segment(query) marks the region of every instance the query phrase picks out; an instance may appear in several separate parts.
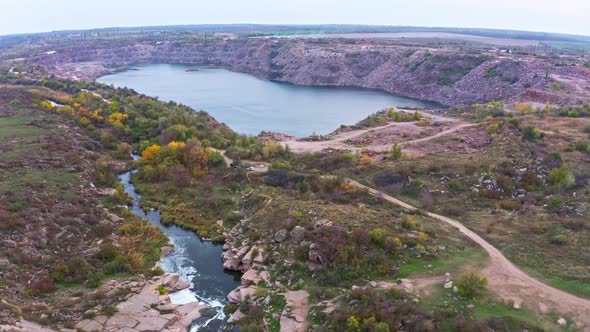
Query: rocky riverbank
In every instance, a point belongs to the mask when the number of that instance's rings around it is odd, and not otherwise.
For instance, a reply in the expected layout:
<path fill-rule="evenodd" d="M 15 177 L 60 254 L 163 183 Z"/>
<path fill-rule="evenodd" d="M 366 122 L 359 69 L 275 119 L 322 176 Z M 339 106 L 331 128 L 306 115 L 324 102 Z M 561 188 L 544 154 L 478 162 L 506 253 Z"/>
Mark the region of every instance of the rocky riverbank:
<path fill-rule="evenodd" d="M 87 332 L 104 331 L 158 331 L 177 332 L 186 331 L 193 321 L 203 317 L 208 306 L 195 302 L 184 304 L 172 304 L 167 294 L 190 287 L 188 283 L 180 280 L 178 274 L 166 274 L 148 280 L 126 281 L 112 280 L 102 285 L 95 292 L 109 296 L 119 293 L 127 293 L 125 301 L 120 303 L 116 306 L 113 314 L 109 316 L 96 309 L 90 310 L 85 314 L 88 318 L 76 324 L 76 329 Z"/>
<path fill-rule="evenodd" d="M 241 284 L 228 295 L 228 300 L 231 308 L 235 309 L 230 316 L 228 322 L 237 324 L 247 318 L 252 306 L 262 309 L 265 315 L 264 323 L 267 329 L 271 319 L 278 323 L 282 332 L 298 332 L 306 331 L 308 325 L 307 316 L 309 311 L 308 292 L 304 290 L 291 290 L 286 287 L 278 280 L 273 282 L 270 275 L 270 267 L 268 263 L 268 254 L 262 241 L 251 242 L 247 239 L 242 239 L 243 229 L 243 224 L 239 223 L 227 234 L 222 257 L 225 269 L 244 272 L 241 278 Z M 288 236 L 300 241 L 303 235 L 303 228 L 298 227 L 289 234 L 285 231 L 275 235 L 272 241 L 278 245 L 286 240 Z M 284 298 L 284 307 L 277 309 L 270 303 L 277 298 Z M 243 312 L 244 308 L 248 308 L 248 312 Z"/>

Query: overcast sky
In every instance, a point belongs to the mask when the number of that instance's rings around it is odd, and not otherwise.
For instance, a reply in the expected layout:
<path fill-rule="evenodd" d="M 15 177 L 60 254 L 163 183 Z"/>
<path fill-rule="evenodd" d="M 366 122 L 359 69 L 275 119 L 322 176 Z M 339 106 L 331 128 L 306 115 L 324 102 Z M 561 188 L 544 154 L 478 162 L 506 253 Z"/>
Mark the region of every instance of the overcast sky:
<path fill-rule="evenodd" d="M 232 23 L 287 24 L 345 23 L 358 24 L 496 28 L 568 33 L 590 35 L 590 0 L 397 0 L 206 0 L 0 0 L 0 34 L 5 34 L 59 30 L 126 26 Z"/>

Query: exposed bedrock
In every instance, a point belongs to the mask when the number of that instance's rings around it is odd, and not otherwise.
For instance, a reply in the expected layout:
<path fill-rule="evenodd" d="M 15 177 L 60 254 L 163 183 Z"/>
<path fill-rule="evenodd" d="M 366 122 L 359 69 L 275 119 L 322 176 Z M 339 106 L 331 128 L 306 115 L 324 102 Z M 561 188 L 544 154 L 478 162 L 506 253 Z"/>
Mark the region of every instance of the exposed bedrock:
<path fill-rule="evenodd" d="M 492 53 L 470 54 L 448 49 L 433 49 L 384 44 L 348 44 L 337 41 L 325 43 L 296 40 L 271 40 L 243 40 L 208 42 L 149 42 L 110 43 L 90 42 L 57 49 L 55 54 L 42 54 L 32 59 L 45 65 L 50 73 L 67 78 L 92 80 L 120 66 L 143 63 L 214 64 L 267 79 L 303 85 L 355 86 L 378 89 L 404 96 L 433 101 L 450 106 L 487 102 L 499 99 L 505 100 L 524 95 L 528 91 L 541 91 L 549 85 L 551 76 L 589 77 L 585 67 L 554 67 L 544 59 L 522 56 L 500 57 Z M 567 95 L 567 103 L 579 102 Z"/>

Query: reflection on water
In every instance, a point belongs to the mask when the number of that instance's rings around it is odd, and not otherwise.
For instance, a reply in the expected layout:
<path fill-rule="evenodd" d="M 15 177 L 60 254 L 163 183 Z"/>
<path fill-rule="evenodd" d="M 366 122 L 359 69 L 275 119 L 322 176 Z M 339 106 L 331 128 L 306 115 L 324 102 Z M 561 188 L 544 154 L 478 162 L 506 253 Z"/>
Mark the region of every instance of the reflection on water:
<path fill-rule="evenodd" d="M 159 264 L 166 273 L 178 273 L 182 279 L 191 283 L 191 287 L 182 291 L 170 294 L 172 303 L 179 304 L 198 301 L 206 304 L 217 311 L 213 318 L 207 318 L 194 322 L 191 331 L 223 331 L 227 328 L 223 308 L 227 301 L 227 294 L 240 284 L 240 273 L 229 273 L 223 269 L 221 259 L 222 245 L 200 239 L 194 232 L 175 226 L 165 226 L 161 223 L 159 210 L 144 211 L 140 205 L 141 196 L 137 193 L 134 186 L 131 182 L 131 175 L 136 171 L 130 171 L 119 176 L 120 181 L 124 186 L 126 192 L 134 199 L 130 211 L 137 216 L 147 219 L 152 223 L 158 226 L 167 236 L 174 247 L 174 251 L 160 260 Z"/>

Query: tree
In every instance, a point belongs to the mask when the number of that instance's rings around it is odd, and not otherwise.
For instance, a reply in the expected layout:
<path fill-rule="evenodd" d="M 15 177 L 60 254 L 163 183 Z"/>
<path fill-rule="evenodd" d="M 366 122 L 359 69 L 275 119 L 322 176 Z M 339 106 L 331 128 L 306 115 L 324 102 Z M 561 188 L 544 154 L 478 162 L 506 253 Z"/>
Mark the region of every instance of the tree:
<path fill-rule="evenodd" d="M 193 176 L 198 178 L 207 174 L 208 170 L 208 165 L 209 159 L 212 153 L 210 149 L 203 147 L 199 141 L 195 139 L 192 139 L 187 142 L 185 148 L 181 151 L 183 151 L 182 158 L 183 163 Z"/>
<path fill-rule="evenodd" d="M 153 159 L 156 153 L 160 150 L 160 146 L 156 144 L 154 144 L 145 149 L 142 153 L 142 158 L 148 161 L 154 160 Z"/>
<path fill-rule="evenodd" d="M 396 143 L 392 146 L 391 155 L 391 159 L 394 160 L 398 161 L 402 159 L 403 155 L 402 148 Z"/>
<path fill-rule="evenodd" d="M 110 115 L 108 119 L 108 123 L 114 126 L 123 126 L 123 122 L 128 118 L 128 115 L 123 113 L 115 112 Z"/>

